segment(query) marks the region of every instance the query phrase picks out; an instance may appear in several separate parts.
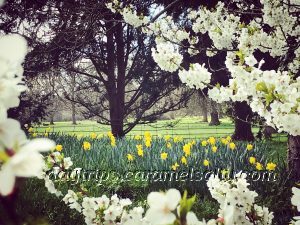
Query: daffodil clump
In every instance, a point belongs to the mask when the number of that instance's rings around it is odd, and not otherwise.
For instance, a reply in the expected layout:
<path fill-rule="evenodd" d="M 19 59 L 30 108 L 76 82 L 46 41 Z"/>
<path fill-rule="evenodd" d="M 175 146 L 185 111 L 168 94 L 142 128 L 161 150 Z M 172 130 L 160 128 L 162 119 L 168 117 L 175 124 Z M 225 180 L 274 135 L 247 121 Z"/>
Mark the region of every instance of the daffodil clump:
<path fill-rule="evenodd" d="M 111 162 L 109 163 L 121 169 L 121 166 L 126 167 L 130 165 L 137 169 L 146 169 L 153 168 L 175 170 L 184 170 L 190 167 L 203 170 L 208 169 L 247 169 L 259 171 L 277 171 L 277 164 L 271 160 L 263 157 L 263 150 L 256 146 L 256 143 L 237 143 L 232 140 L 230 136 L 218 138 L 212 136 L 205 139 L 184 140 L 179 136 L 172 137 L 171 135 L 167 135 L 159 137 L 155 137 L 149 132 L 145 132 L 144 135 L 135 135 L 132 139 L 126 138 L 117 140 L 110 131 L 105 137 L 93 132 L 88 135 L 79 139 L 75 136 L 75 140 L 79 142 L 81 148 L 86 154 L 87 160 L 91 160 L 90 158 L 96 153 L 103 158 L 107 158 L 109 154 L 114 154 L 114 158 L 120 163 Z M 55 147 L 56 151 L 63 152 L 68 144 L 60 142 Z M 131 162 L 130 164 L 122 163 L 123 162 Z M 115 149 L 114 153 L 109 149 Z M 72 154 L 68 148 L 67 152 Z M 231 160 L 235 160 L 233 164 Z M 72 141 L 72 144 L 76 143 Z"/>
<path fill-rule="evenodd" d="M 274 162 L 270 162 L 266 163 L 265 168 L 264 165 L 260 162 L 258 162 L 256 158 L 253 156 L 252 156 L 248 158 L 249 162 L 249 163 L 255 167 L 255 169 L 259 171 L 264 170 L 264 168 L 268 171 L 273 171 L 275 170 L 277 166 Z"/>
<path fill-rule="evenodd" d="M 108 134 L 107 134 L 110 140 L 110 143 L 112 147 L 115 147 L 116 145 L 116 139 L 112 133 L 113 132 L 108 132 Z"/>
<path fill-rule="evenodd" d="M 150 132 L 145 132 L 144 135 L 144 143 L 146 147 L 150 148 L 151 147 L 152 137 Z"/>
<path fill-rule="evenodd" d="M 264 157 L 263 144 L 234 142 L 230 136 L 218 138 L 213 136 L 203 139 L 199 139 L 185 140 L 179 136 L 172 137 L 171 135 L 167 135 L 159 137 L 154 136 L 150 132 L 146 132 L 142 135 L 136 135 L 131 138 L 116 139 L 109 131 L 105 137 L 94 132 L 77 140 L 77 136 L 68 136 L 72 141 L 72 147 L 78 142 L 81 147 L 81 152 L 85 152 L 84 157 L 82 162 L 95 161 L 113 157 L 113 161 L 107 161 L 107 165 L 121 169 L 130 166 L 131 169 L 143 169 L 147 170 L 155 168 L 160 169 L 177 171 L 186 170 L 192 167 L 198 170 L 212 170 L 216 169 L 262 171 L 278 172 L 278 167 L 277 163 L 268 158 Z M 58 139 L 59 143 L 55 147 L 56 151 L 68 153 L 72 155 L 73 149 L 68 149 L 69 142 L 60 141 L 64 139 Z M 128 165 L 126 162 L 130 162 Z"/>

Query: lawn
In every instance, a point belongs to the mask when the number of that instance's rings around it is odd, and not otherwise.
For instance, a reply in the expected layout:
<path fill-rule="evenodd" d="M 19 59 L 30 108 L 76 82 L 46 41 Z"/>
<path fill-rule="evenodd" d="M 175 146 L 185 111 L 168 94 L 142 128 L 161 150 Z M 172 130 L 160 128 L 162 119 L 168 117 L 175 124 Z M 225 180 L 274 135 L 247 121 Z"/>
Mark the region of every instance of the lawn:
<path fill-rule="evenodd" d="M 209 123 L 203 122 L 201 117 L 186 117 L 174 120 L 160 120 L 154 123 L 144 125 L 142 124 L 135 126 L 132 131 L 126 135 L 130 137 L 136 135 L 136 134 L 143 135 L 145 131 L 151 132 L 153 136 L 162 136 L 168 134 L 173 135 L 171 136 L 178 135 L 184 138 L 200 138 L 212 136 L 220 137 L 229 135 L 233 133 L 234 129 L 234 125 L 230 119 L 226 118 L 220 120 L 221 124 L 218 126 L 209 126 Z M 78 125 L 72 125 L 70 121 L 64 122 L 55 122 L 55 125 L 49 125 L 49 123 L 43 123 L 43 125 L 36 125 L 35 128 L 37 133 L 54 132 L 58 132 L 66 134 L 74 134 L 78 135 L 87 136 L 92 132 L 99 134 L 105 134 L 111 130 L 110 126 L 100 124 L 95 121 L 84 120 L 86 121 L 78 121 Z M 257 133 L 259 128 L 255 127 L 252 129 L 253 133 Z"/>

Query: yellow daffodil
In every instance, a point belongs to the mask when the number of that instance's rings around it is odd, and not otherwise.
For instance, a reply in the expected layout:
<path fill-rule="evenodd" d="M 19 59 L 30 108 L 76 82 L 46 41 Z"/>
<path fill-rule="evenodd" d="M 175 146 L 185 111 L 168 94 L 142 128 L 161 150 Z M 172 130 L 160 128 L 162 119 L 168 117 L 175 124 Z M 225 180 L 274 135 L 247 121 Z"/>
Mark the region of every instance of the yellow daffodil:
<path fill-rule="evenodd" d="M 44 133 L 44 137 L 48 137 L 50 135 L 48 133 Z"/>
<path fill-rule="evenodd" d="M 249 151 L 251 151 L 253 149 L 253 145 L 251 144 L 247 144 L 246 150 L 247 149 Z"/>
<path fill-rule="evenodd" d="M 232 140 L 230 136 L 227 136 L 226 139 L 229 143 L 231 140 Z"/>
<path fill-rule="evenodd" d="M 112 132 L 110 131 L 108 132 L 107 133 L 108 138 L 109 137 L 114 136 Z"/>
<path fill-rule="evenodd" d="M 263 170 L 263 165 L 261 163 L 257 162 L 256 165 L 256 169 L 260 171 L 261 170 Z"/>
<path fill-rule="evenodd" d="M 149 148 L 150 146 L 151 148 L 151 139 L 147 139 L 149 140 L 145 140 L 145 146 Z"/>
<path fill-rule="evenodd" d="M 162 153 L 161 154 L 161 158 L 162 160 L 166 160 L 168 156 L 168 153 L 164 152 Z"/>
<path fill-rule="evenodd" d="M 97 134 L 93 132 L 93 133 L 90 134 L 91 139 L 96 139 L 97 138 Z"/>
<path fill-rule="evenodd" d="M 189 156 L 191 153 L 191 145 L 192 144 L 188 143 L 183 146 L 183 150 L 185 154 L 185 156 Z"/>
<path fill-rule="evenodd" d="M 179 165 L 176 161 L 176 163 L 172 165 L 172 170 L 176 171 L 179 166 Z"/>
<path fill-rule="evenodd" d="M 37 137 L 37 133 L 34 132 L 32 135 L 32 137 L 35 137 L 33 138 Z"/>
<path fill-rule="evenodd" d="M 147 130 L 144 134 L 144 139 L 146 148 L 147 147 L 151 147 L 152 137 L 151 138 L 151 133 L 148 131 Z"/>
<path fill-rule="evenodd" d="M 169 141 L 166 145 L 168 149 L 169 147 L 169 149 L 172 148 L 172 145 Z"/>
<path fill-rule="evenodd" d="M 256 158 L 254 157 L 249 157 L 249 160 L 250 164 L 255 164 L 256 162 Z"/>
<path fill-rule="evenodd" d="M 51 131 L 51 127 L 47 127 L 49 128 L 46 128 L 46 131 L 47 133 Z"/>
<path fill-rule="evenodd" d="M 110 136 L 111 146 L 114 147 L 116 146 L 116 140 L 114 136 Z"/>
<path fill-rule="evenodd" d="M 180 136 L 175 136 L 173 139 L 174 143 L 180 142 L 184 139 Z"/>
<path fill-rule="evenodd" d="M 141 140 L 142 138 L 142 136 L 140 135 L 135 135 L 134 138 L 136 140 Z"/>
<path fill-rule="evenodd" d="M 231 142 L 229 144 L 229 148 L 232 150 L 234 150 L 236 147 L 235 143 Z"/>
<path fill-rule="evenodd" d="M 187 165 L 187 160 L 185 156 L 182 156 L 181 161 L 182 164 Z"/>
<path fill-rule="evenodd" d="M 171 136 L 170 135 L 166 135 L 165 134 L 164 139 L 166 142 L 170 140 L 171 138 Z"/>
<path fill-rule="evenodd" d="M 203 165 L 207 167 L 211 164 L 210 163 L 206 158 L 203 162 Z"/>
<path fill-rule="evenodd" d="M 127 157 L 128 161 L 133 161 L 134 159 L 133 155 L 131 154 L 127 154 Z"/>
<path fill-rule="evenodd" d="M 201 144 L 203 147 L 207 146 L 207 141 L 205 140 L 204 139 L 201 143 Z"/>
<path fill-rule="evenodd" d="M 143 155 L 143 150 L 142 145 L 136 145 L 138 156 L 139 156 L 143 157 L 144 153 Z"/>
<path fill-rule="evenodd" d="M 272 163 L 267 163 L 266 169 L 269 171 L 274 171 L 277 165 L 276 164 L 271 162 Z"/>
<path fill-rule="evenodd" d="M 229 141 L 225 138 L 221 138 L 221 143 L 225 145 L 228 145 Z"/>
<path fill-rule="evenodd" d="M 215 145 L 214 147 L 213 145 L 212 150 L 214 153 L 217 152 L 218 149 Z"/>
<path fill-rule="evenodd" d="M 142 148 L 141 150 L 140 148 L 137 152 L 138 156 L 139 156 L 143 157 L 144 156 Z"/>
<path fill-rule="evenodd" d="M 59 144 L 57 146 L 56 144 L 55 150 L 60 152 L 61 151 L 63 150 L 63 146 Z"/>
<path fill-rule="evenodd" d="M 91 144 L 89 142 L 85 141 L 84 141 L 82 146 L 85 151 L 87 151 L 91 149 Z"/>
<path fill-rule="evenodd" d="M 150 137 L 151 137 L 151 133 L 149 131 L 145 131 L 147 132 L 144 132 L 144 136 L 145 138 Z"/>
<path fill-rule="evenodd" d="M 210 145 L 215 145 L 216 143 L 216 139 L 213 137 L 209 137 L 208 142 Z"/>

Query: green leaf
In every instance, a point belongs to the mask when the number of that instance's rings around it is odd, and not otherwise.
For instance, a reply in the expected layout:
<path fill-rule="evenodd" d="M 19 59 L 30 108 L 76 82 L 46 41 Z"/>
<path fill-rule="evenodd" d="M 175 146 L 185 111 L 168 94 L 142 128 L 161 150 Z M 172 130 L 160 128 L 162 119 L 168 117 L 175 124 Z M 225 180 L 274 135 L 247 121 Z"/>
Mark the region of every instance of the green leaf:
<path fill-rule="evenodd" d="M 184 191 L 183 197 L 182 198 L 180 202 L 180 215 L 181 219 L 185 218 L 187 213 L 189 212 L 194 204 L 196 199 L 196 195 L 192 196 L 194 197 L 188 198 L 187 197 L 187 191 Z"/>
<path fill-rule="evenodd" d="M 236 54 L 238 57 L 240 61 L 239 62 L 240 65 L 244 64 L 245 60 L 245 58 L 244 60 L 245 56 L 243 52 L 241 51 L 243 50 L 240 50 L 236 52 Z"/>
<path fill-rule="evenodd" d="M 274 99 L 274 95 L 271 93 L 269 93 L 265 95 L 266 103 L 267 106 L 271 105 L 270 104 Z"/>
<path fill-rule="evenodd" d="M 267 93 L 268 93 L 268 89 L 265 83 L 266 82 L 260 82 L 256 84 L 256 89 L 257 91 L 261 91 Z"/>

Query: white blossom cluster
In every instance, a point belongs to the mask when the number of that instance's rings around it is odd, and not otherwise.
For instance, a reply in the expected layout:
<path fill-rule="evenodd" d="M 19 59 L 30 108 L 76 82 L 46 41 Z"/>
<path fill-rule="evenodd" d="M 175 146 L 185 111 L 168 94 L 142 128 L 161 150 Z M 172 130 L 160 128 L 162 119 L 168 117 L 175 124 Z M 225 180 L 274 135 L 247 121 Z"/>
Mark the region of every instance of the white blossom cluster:
<path fill-rule="evenodd" d="M 52 169 L 57 170 L 57 174 L 58 173 L 61 171 L 67 170 L 70 169 L 73 164 L 70 157 L 64 157 L 64 155 L 57 151 L 53 151 L 55 152 L 50 153 L 47 158 L 46 160 L 46 164 L 47 168 L 45 169 L 49 170 Z"/>
<path fill-rule="evenodd" d="M 122 8 L 122 3 L 117 1 L 118 0 L 114 0 L 114 1 L 107 3 L 106 6 L 109 9 L 114 13 L 118 11 L 119 12 L 121 12 L 125 22 L 128 24 L 132 25 L 134 27 L 139 27 L 148 23 L 149 21 L 149 19 L 148 18 L 141 15 L 138 15 L 136 11 L 132 8 L 131 9 L 130 4 L 128 7 Z"/>
<path fill-rule="evenodd" d="M 179 70 L 179 73 L 178 73 L 180 80 L 190 88 L 203 89 L 210 83 L 211 77 L 211 73 L 206 69 L 204 64 L 202 65 L 201 65 L 197 63 L 194 64 L 190 64 L 190 66 L 189 70 Z"/>
<path fill-rule="evenodd" d="M 245 58 L 246 65 L 235 65 L 232 58 L 236 57 L 232 54 L 228 54 L 226 62 L 226 65 L 232 76 L 228 87 L 214 88 L 209 91 L 209 96 L 216 101 L 219 102 L 231 100 L 236 101 L 247 101 L 250 105 L 253 111 L 258 113 L 261 117 L 265 118 L 267 123 L 273 127 L 277 127 L 279 131 L 288 131 L 290 134 L 295 136 L 300 134 L 300 124 L 294 122 L 300 120 L 300 78 L 292 79 L 289 73 L 285 71 L 282 72 L 273 70 L 269 71 L 263 71 L 259 69 L 263 62 L 258 63 L 253 55 Z M 257 68 L 253 66 L 259 64 Z M 244 68 L 247 67 L 248 71 Z"/>
<path fill-rule="evenodd" d="M 213 56 L 220 50 L 227 49 L 226 66 L 231 74 L 229 85 L 225 87 L 215 87 L 209 91 L 209 96 L 218 102 L 229 101 L 247 101 L 251 108 L 267 121 L 267 124 L 295 136 L 300 134 L 300 124 L 295 122 L 300 120 L 300 113 L 299 78 L 294 78 L 300 67 L 300 45 L 293 47 L 294 55 L 288 65 L 288 71 L 283 71 L 283 68 L 267 71 L 262 70 L 263 59 L 259 64 L 253 55 L 257 51 L 267 53 L 272 57 L 279 57 L 283 58 L 288 55 L 289 45 L 289 38 L 299 41 L 300 33 L 300 27 L 296 14 L 298 9 L 289 1 L 271 0 L 261 0 L 261 15 L 254 18 L 246 24 L 240 22 L 243 11 L 243 6 L 239 1 L 235 1 L 241 12 L 236 13 L 230 12 L 223 3 L 218 3 L 214 10 L 201 7 L 197 10 L 190 10 L 187 15 L 187 21 L 192 27 L 194 34 L 186 33 L 183 23 L 175 23 L 170 16 L 165 16 L 143 28 L 144 32 L 156 35 L 157 49 L 152 55 L 156 63 L 164 70 L 174 72 L 179 69 L 179 75 L 182 81 L 190 87 L 204 88 L 208 80 L 208 72 L 202 74 L 207 76 L 201 77 L 192 66 L 189 71 L 181 70 L 182 57 L 174 45 L 177 44 L 187 50 L 190 55 L 200 54 L 196 47 L 199 43 L 197 35 L 207 34 L 212 41 L 211 49 L 205 51 L 208 56 Z M 248 5 L 245 10 L 254 10 L 255 5 Z M 188 40 L 189 46 L 183 46 L 182 40 Z M 270 28 L 266 33 L 265 26 Z"/>
<path fill-rule="evenodd" d="M 82 213 L 85 219 L 85 223 L 88 225 L 104 224 L 105 225 L 160 225 L 173 224 L 180 216 L 180 208 L 179 204 L 181 199 L 181 195 L 179 191 L 175 189 L 170 189 L 166 192 L 151 192 L 148 196 L 147 201 L 149 208 L 144 215 L 145 211 L 143 207 L 134 207 L 130 209 L 132 202 L 128 199 L 119 199 L 116 194 L 109 198 L 105 195 L 98 197 L 83 197 L 81 193 L 76 193 L 69 189 L 68 192 L 63 199 L 63 200 L 69 207 Z M 217 221 L 213 219 L 207 222 L 203 221 L 199 221 L 194 213 L 190 211 L 186 215 L 185 221 L 187 225 L 217 225 Z"/>
<path fill-rule="evenodd" d="M 71 209 L 75 209 L 80 213 L 82 209 L 81 205 L 78 203 L 78 199 L 79 199 L 77 194 L 73 191 L 72 190 L 68 190 L 68 192 L 64 197 L 63 199 L 64 203 L 68 205 Z"/>
<path fill-rule="evenodd" d="M 234 180 L 222 180 L 212 175 L 207 184 L 213 198 L 217 200 L 220 205 L 218 219 L 212 219 L 206 222 L 205 220 L 199 221 L 194 212 L 190 211 L 181 216 L 181 210 L 183 198 L 178 190 L 174 189 L 170 189 L 165 192 L 151 192 L 146 199 L 149 207 L 145 214 L 144 207 L 137 207 L 131 208 L 132 202 L 128 199 L 121 199 L 114 195 L 110 198 L 105 195 L 98 197 L 91 197 L 85 196 L 80 192 L 68 191 L 63 200 L 69 207 L 82 213 L 85 219 L 87 225 L 103 224 L 108 225 L 155 225 L 178 224 L 178 221 L 185 221 L 184 224 L 191 225 L 217 225 L 248 224 L 267 225 L 272 224 L 273 214 L 269 212 L 268 208 L 255 204 L 255 200 L 257 193 L 248 189 L 248 184 L 244 174 L 240 174 Z M 294 195 L 291 202 L 297 205 L 299 202 L 299 196 L 298 189 L 293 189 Z M 296 216 L 294 219 L 297 220 Z"/>
<path fill-rule="evenodd" d="M 51 174 L 56 180 L 56 178 L 63 179 L 65 174 L 65 170 L 71 169 L 73 163 L 70 157 L 64 157 L 64 155 L 59 152 L 55 151 L 49 154 L 45 159 L 45 165 L 43 171 L 39 177 L 37 178 L 42 179 L 45 181 L 45 187 L 47 188 L 48 192 L 53 194 L 57 196 L 58 197 L 63 195 L 61 191 L 57 190 L 54 183 L 50 178 L 49 173 L 53 173 Z M 71 178 L 76 175 L 76 170 L 74 170 L 74 172 L 70 174 Z"/>
<path fill-rule="evenodd" d="M 7 118 L 7 110 L 10 108 L 19 106 L 19 94 L 27 89 L 23 83 L 23 70 L 22 66 L 27 50 L 27 43 L 23 37 L 16 35 L 5 35 L 0 37 L 0 195 L 5 196 L 13 192 L 15 184 L 16 177 L 25 177 L 40 176 L 44 166 L 44 161 L 43 157 L 39 152 L 49 151 L 54 146 L 54 142 L 46 139 L 40 139 L 28 140 L 24 132 L 21 128 L 20 123 L 16 120 Z"/>
<path fill-rule="evenodd" d="M 254 191 L 250 191 L 248 188 L 249 183 L 247 182 L 245 174 L 240 174 L 238 178 L 228 181 L 224 180 L 220 180 L 217 176 L 211 176 L 207 183 L 209 189 L 213 198 L 217 200 L 220 205 L 219 213 L 219 217 L 224 219 L 224 224 L 250 224 L 267 225 L 272 224 L 273 214 L 269 212 L 268 208 L 259 206 L 255 204 L 255 198 L 259 195 Z"/>
<path fill-rule="evenodd" d="M 54 183 L 49 177 L 49 176 L 43 173 L 42 175 L 37 178 L 43 179 L 45 183 L 45 187 L 46 187 L 49 193 L 53 194 L 57 197 L 63 196 L 62 192 L 56 188 Z"/>
<path fill-rule="evenodd" d="M 156 36 L 159 41 L 156 42 L 166 42 L 171 41 L 176 42 L 180 42 L 184 40 L 188 40 L 190 39 L 190 35 L 185 29 L 178 26 L 174 23 L 172 17 L 170 16 L 166 16 L 158 20 L 151 23 L 146 27 L 145 27 L 143 31 L 148 34 L 152 34 L 156 35 Z"/>
<path fill-rule="evenodd" d="M 70 208 L 75 209 L 83 214 L 84 218 L 87 225 L 94 225 L 98 224 L 113 225 L 113 224 L 117 225 L 138 225 L 149 224 L 145 218 L 143 218 L 144 210 L 142 207 L 136 207 L 129 209 L 132 203 L 129 199 L 119 199 L 116 194 L 108 198 L 105 194 L 100 197 L 90 197 L 84 196 L 80 193 L 76 193 L 72 190 L 68 190 L 68 192 L 63 199 L 63 200 Z"/>
<path fill-rule="evenodd" d="M 193 22 L 192 28 L 195 33 L 199 33 L 203 34 L 207 33 L 212 40 L 216 48 L 219 49 L 227 48 L 230 49 L 232 48 L 232 44 L 236 39 L 235 34 L 237 29 L 238 29 L 240 18 L 230 13 L 227 17 L 224 17 L 224 3 L 219 3 L 216 8 L 216 10 L 212 12 L 206 8 L 202 8 L 198 11 L 191 11 L 188 16 Z"/>
<path fill-rule="evenodd" d="M 183 58 L 182 56 L 176 48 L 176 46 L 170 43 L 158 43 L 156 49 L 152 49 L 152 56 L 154 60 L 159 66 L 162 69 L 169 72 L 173 72 L 177 71 L 181 63 Z"/>

